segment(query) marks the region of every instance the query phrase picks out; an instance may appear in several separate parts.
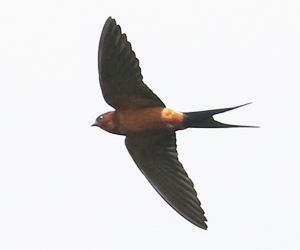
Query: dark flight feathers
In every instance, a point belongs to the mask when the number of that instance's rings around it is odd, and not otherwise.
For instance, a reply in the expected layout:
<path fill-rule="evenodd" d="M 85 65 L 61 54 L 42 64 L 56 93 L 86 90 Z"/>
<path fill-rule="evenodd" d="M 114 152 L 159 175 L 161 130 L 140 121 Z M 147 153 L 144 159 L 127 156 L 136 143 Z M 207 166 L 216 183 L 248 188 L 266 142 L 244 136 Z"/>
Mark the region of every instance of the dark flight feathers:
<path fill-rule="evenodd" d="M 135 54 L 132 50 L 131 44 L 127 40 L 126 34 L 122 34 L 120 26 L 116 24 L 115 20 L 109 17 L 106 22 L 103 29 L 100 40 L 98 57 L 99 77 L 100 83 L 105 101 L 110 105 L 116 109 L 135 108 L 158 107 L 165 107 L 162 101 L 144 84 L 138 59 L 136 58 Z"/>
<path fill-rule="evenodd" d="M 207 229 L 205 217 L 192 182 L 183 168 L 177 157 L 175 133 L 165 135 L 128 135 L 125 142 L 128 150 L 133 159 L 141 171 L 159 194 L 180 214 L 185 218 L 200 228 Z M 109 17 L 104 26 L 101 37 L 99 47 L 99 73 L 100 83 L 105 101 L 117 110 L 126 109 L 140 109 L 150 107 L 165 107 L 164 103 L 143 83 L 139 62 L 128 41 L 125 34 L 122 34 L 120 26 L 116 24 L 115 20 Z"/>
<path fill-rule="evenodd" d="M 176 138 L 174 133 L 169 135 L 159 135 L 150 137 L 141 135 L 129 136 L 126 137 L 126 145 L 128 150 L 138 167 L 158 193 L 181 215 L 192 223 L 201 228 L 207 229 L 206 220 L 204 212 L 200 206 L 201 204 L 197 197 L 197 194 L 194 188 L 193 182 L 189 178 L 182 165 L 178 160 L 178 154 L 176 150 Z"/>

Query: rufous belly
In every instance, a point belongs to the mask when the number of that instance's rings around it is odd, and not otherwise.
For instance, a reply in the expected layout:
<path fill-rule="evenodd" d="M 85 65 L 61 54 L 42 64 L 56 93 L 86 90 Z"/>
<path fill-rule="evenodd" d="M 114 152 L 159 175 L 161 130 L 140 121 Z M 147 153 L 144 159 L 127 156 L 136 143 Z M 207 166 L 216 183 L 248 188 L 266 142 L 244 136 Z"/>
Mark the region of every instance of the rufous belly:
<path fill-rule="evenodd" d="M 167 108 L 158 107 L 156 108 L 148 108 L 136 110 L 117 110 L 114 114 L 113 122 L 117 133 L 126 135 L 136 133 L 160 133 L 173 132 L 177 130 L 184 129 L 183 122 L 184 117 L 183 113 L 174 111 Z"/>

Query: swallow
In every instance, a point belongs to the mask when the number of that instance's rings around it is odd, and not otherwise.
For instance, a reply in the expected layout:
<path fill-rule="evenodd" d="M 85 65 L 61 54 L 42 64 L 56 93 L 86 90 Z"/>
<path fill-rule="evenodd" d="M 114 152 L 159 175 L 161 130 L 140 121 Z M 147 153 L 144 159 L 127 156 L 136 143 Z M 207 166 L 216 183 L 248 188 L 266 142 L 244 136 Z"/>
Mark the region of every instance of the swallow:
<path fill-rule="evenodd" d="M 183 217 L 198 227 L 207 229 L 206 218 L 192 181 L 188 176 L 178 158 L 175 132 L 189 128 L 220 128 L 243 127 L 254 127 L 226 124 L 214 120 L 214 115 L 241 107 L 250 103 L 233 107 L 195 112 L 180 112 L 167 108 L 163 102 L 144 84 L 138 60 L 125 33 L 122 33 L 120 26 L 116 24 L 116 20 L 109 17 L 104 25 L 100 39 L 98 54 L 98 62 L 99 78 L 104 100 L 116 110 L 101 114 L 92 126 L 97 126 L 110 133 L 125 136 L 125 144 L 131 156 L 138 167 L 153 187 L 166 202 Z"/>

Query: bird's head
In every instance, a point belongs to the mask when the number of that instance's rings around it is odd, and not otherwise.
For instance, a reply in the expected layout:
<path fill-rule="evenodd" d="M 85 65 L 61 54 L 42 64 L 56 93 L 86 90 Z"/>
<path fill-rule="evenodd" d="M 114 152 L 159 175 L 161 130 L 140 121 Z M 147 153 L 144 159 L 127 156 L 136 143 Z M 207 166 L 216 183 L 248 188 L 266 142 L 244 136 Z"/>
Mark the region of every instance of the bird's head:
<path fill-rule="evenodd" d="M 92 126 L 96 126 L 101 128 L 109 132 L 114 133 L 115 125 L 114 127 L 113 116 L 114 112 L 112 111 L 105 113 L 97 117 L 97 118 L 94 124 L 90 125 Z"/>

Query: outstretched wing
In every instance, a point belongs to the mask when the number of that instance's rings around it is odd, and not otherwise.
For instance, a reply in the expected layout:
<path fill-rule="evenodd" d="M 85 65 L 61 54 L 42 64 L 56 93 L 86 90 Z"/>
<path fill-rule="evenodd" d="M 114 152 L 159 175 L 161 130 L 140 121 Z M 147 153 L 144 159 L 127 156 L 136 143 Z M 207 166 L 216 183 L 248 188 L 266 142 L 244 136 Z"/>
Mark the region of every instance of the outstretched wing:
<path fill-rule="evenodd" d="M 186 219 L 200 228 L 207 229 L 206 219 L 196 192 L 193 183 L 189 178 L 182 165 L 178 160 L 178 155 L 176 149 L 176 141 L 175 134 L 171 134 L 169 135 L 148 136 L 142 135 L 133 135 L 127 136 L 125 141 L 127 148 L 133 159 L 141 171 L 156 190 L 165 200 L 173 208 Z"/>
<path fill-rule="evenodd" d="M 103 29 L 100 40 L 98 57 L 99 77 L 100 83 L 105 101 L 110 105 L 116 109 L 132 108 L 163 107 L 165 106 L 161 100 L 143 83 L 139 62 L 131 48 L 131 44 L 127 41 L 126 34 L 122 34 L 120 26 L 116 24 L 115 20 L 109 17 L 106 22 Z"/>

